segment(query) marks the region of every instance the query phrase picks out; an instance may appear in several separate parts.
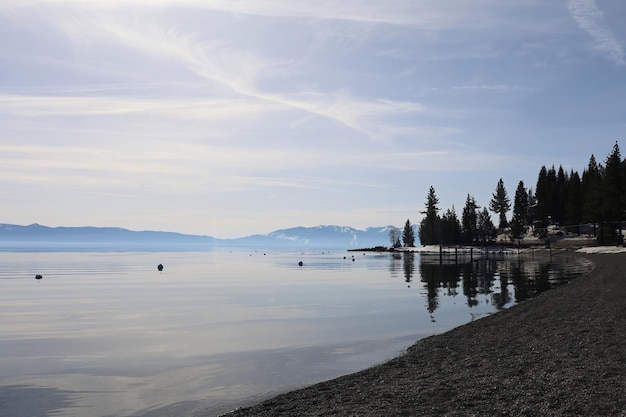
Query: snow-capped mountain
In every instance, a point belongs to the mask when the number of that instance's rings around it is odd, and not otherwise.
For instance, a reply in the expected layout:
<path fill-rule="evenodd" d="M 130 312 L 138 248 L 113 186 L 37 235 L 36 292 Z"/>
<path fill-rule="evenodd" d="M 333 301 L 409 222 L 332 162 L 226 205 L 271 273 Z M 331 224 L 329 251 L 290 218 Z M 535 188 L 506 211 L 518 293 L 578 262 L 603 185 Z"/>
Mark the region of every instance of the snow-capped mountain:
<path fill-rule="evenodd" d="M 235 239 L 235 241 L 255 246 L 262 245 L 288 247 L 286 246 L 305 247 L 325 247 L 332 248 L 336 247 L 351 248 L 361 248 L 379 246 L 389 246 L 389 240 L 388 233 L 391 226 L 379 227 L 371 227 L 364 230 L 359 230 L 351 227 L 331 225 L 308 227 L 297 227 L 286 229 L 277 230 L 265 235 L 254 235 L 239 239 Z"/>

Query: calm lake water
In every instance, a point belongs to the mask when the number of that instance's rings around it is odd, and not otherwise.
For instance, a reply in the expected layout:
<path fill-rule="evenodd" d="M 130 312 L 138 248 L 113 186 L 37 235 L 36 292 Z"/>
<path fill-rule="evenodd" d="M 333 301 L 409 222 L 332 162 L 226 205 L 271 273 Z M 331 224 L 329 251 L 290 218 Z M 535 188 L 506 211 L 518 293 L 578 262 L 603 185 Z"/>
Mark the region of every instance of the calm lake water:
<path fill-rule="evenodd" d="M 0 408 L 3 416 L 171 416 L 192 415 L 206 409 L 211 416 L 283 391 L 360 370 L 398 355 L 416 340 L 488 315 L 569 279 L 591 266 L 572 257 L 565 262 L 521 261 L 517 259 L 477 261 L 463 265 L 439 264 L 438 259 L 408 253 L 396 260 L 391 254 L 333 251 L 297 251 L 269 252 L 231 251 L 146 253 L 128 252 L 0 252 Z M 159 263 L 165 265 L 162 273 L 156 269 Z"/>

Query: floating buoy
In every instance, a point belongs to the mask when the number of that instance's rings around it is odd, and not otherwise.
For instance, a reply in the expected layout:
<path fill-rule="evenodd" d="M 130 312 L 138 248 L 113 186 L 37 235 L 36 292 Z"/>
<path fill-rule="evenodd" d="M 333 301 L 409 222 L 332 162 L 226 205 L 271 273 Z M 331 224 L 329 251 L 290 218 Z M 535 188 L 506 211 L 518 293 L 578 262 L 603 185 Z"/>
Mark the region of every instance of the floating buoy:
<path fill-rule="evenodd" d="M 301 266 L 303 266 L 303 262 L 301 261 L 299 261 L 298 265 Z"/>
<path fill-rule="evenodd" d="M 163 270 L 163 265 L 161 264 L 160 263 L 157 267 L 158 270 L 161 271 Z"/>
<path fill-rule="evenodd" d="M 35 274 L 35 279 L 39 280 L 43 278 L 42 275 L 38 274 L 36 276 Z"/>

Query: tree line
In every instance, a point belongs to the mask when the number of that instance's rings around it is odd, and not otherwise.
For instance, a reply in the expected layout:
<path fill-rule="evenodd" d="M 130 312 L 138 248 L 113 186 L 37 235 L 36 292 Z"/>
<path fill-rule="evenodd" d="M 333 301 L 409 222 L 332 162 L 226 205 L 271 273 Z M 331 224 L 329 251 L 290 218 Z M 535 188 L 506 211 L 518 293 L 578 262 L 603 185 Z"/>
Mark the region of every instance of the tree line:
<path fill-rule="evenodd" d="M 427 194 L 422 219 L 417 229 L 418 236 L 422 245 L 486 245 L 494 242 L 499 234 L 504 233 L 513 241 L 521 239 L 531 231 L 535 237 L 545 238 L 552 226 L 561 233 L 576 234 L 589 233 L 596 237 L 600 244 L 623 244 L 621 229 L 622 218 L 626 212 L 626 159 L 622 159 L 617 141 L 604 163 L 598 163 L 593 153 L 582 175 L 572 169 L 567 173 L 562 166 L 541 167 L 534 190 L 519 180 L 512 202 L 501 178 L 498 182 L 487 207 L 480 207 L 473 196 L 468 194 L 459 219 L 454 206 L 442 213 L 435 188 L 431 185 Z M 402 232 L 392 227 L 389 235 L 392 247 L 415 246 L 415 230 L 408 218 Z M 492 223 L 490 211 L 497 215 L 498 223 L 497 227 Z M 506 215 L 512 210 L 510 220 Z"/>

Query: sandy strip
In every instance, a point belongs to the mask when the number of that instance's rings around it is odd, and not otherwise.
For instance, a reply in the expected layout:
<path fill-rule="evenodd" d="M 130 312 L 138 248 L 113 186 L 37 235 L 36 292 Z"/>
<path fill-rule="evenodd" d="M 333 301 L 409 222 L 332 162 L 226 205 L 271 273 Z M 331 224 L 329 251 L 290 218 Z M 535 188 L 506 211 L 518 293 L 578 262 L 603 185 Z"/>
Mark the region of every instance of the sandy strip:
<path fill-rule="evenodd" d="M 596 264 L 594 271 L 570 283 L 506 310 L 462 326 L 445 333 L 420 340 L 402 356 L 372 368 L 278 396 L 251 407 L 235 410 L 229 417 L 252 416 L 617 416 L 626 417 L 626 254 L 592 254 L 584 256 Z"/>

